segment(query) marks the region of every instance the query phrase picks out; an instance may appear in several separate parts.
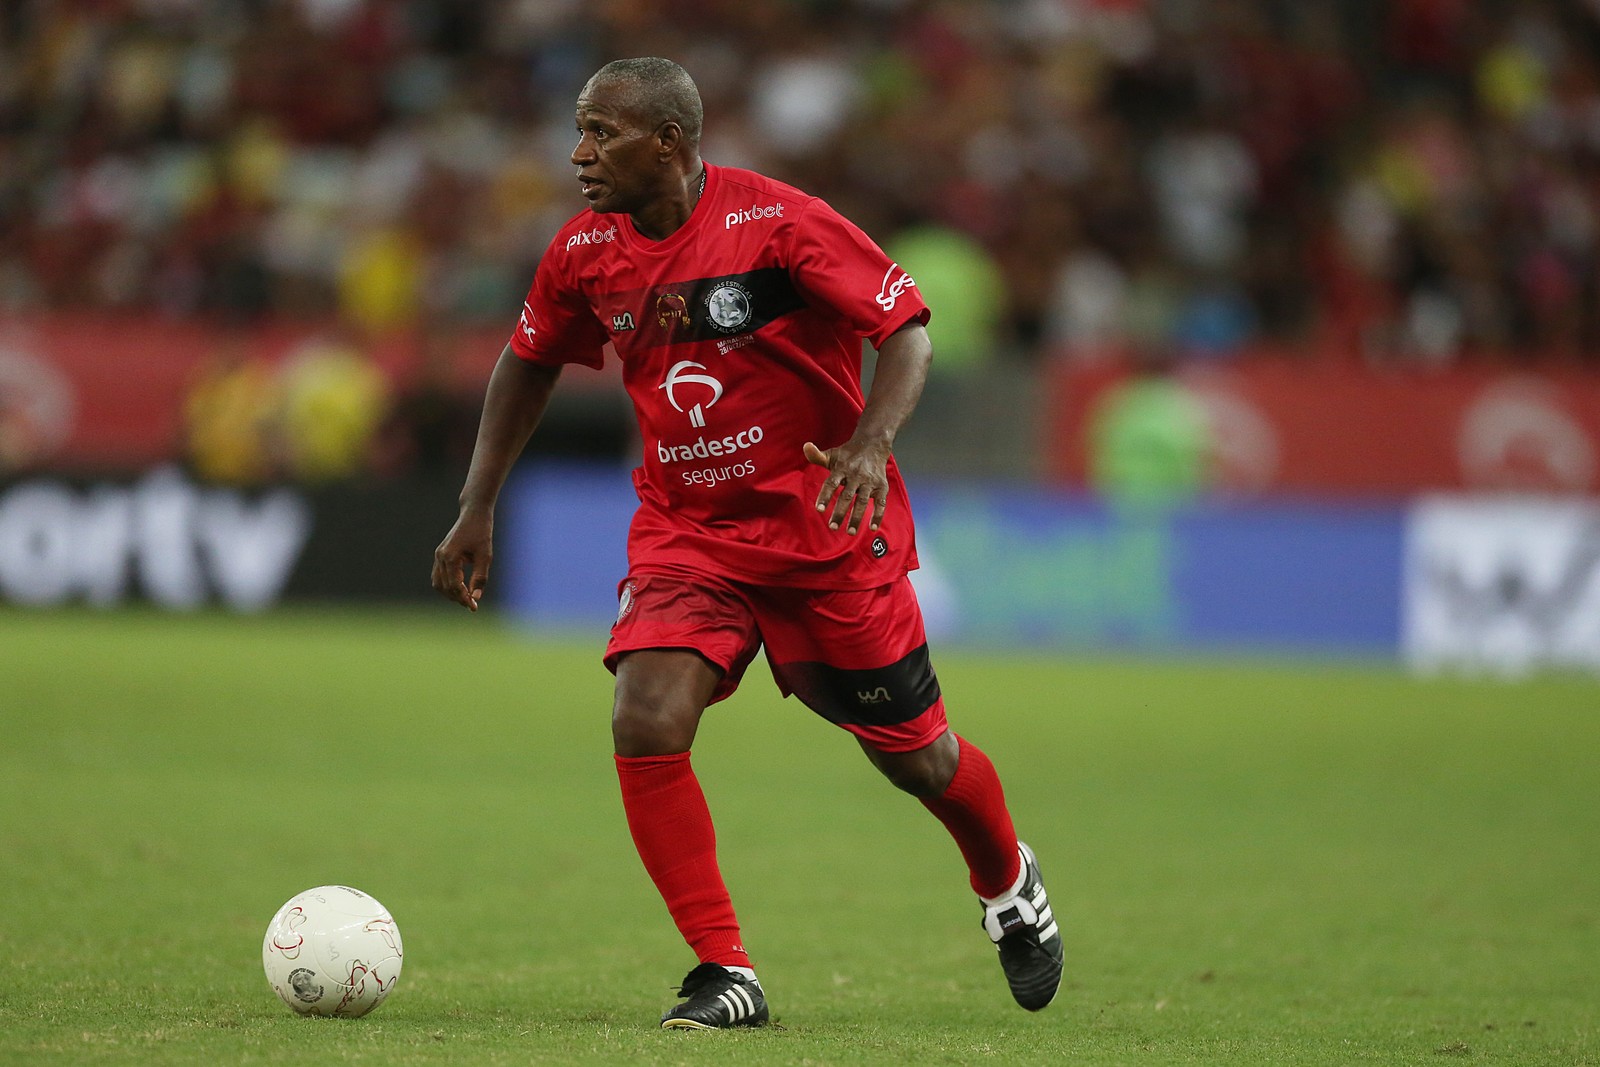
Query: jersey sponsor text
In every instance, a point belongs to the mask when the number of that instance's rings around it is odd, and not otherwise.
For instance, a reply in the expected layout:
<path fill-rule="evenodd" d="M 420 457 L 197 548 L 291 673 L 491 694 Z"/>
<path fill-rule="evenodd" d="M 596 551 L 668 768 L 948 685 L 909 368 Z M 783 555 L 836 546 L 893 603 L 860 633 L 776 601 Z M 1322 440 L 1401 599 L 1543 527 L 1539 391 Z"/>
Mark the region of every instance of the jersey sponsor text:
<path fill-rule="evenodd" d="M 566 243 L 564 250 L 569 251 L 577 246 L 608 243 L 616 241 L 617 233 L 617 228 L 613 226 L 603 230 L 597 227 L 587 231 L 581 231 L 570 236 Z"/>
<path fill-rule="evenodd" d="M 703 468 L 679 472 L 686 485 L 715 485 L 720 482 L 747 477 L 755 472 L 757 468 L 753 461 L 745 461 L 738 464 L 716 468 Z"/>
<path fill-rule="evenodd" d="M 729 455 L 749 448 L 763 440 L 765 430 L 759 425 L 755 425 L 734 435 L 708 440 L 703 436 L 686 445 L 668 445 L 658 440 L 657 446 L 658 458 L 662 464 L 689 462 L 696 460 Z"/>
<path fill-rule="evenodd" d="M 774 204 L 764 206 L 756 205 L 750 208 L 728 212 L 725 217 L 724 229 L 730 229 L 736 225 L 761 219 L 782 218 L 784 211 L 784 205 L 781 201 Z"/>

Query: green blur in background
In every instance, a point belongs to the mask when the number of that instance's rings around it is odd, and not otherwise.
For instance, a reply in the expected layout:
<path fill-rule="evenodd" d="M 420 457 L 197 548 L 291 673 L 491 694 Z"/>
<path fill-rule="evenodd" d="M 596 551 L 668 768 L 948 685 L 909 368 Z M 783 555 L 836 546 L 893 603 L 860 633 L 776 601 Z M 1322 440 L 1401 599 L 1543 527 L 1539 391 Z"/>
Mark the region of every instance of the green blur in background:
<path fill-rule="evenodd" d="M 666 1034 L 653 1027 L 692 960 L 642 871 L 626 834 L 609 753 L 610 679 L 598 662 L 601 635 L 542 639 L 441 607 L 435 614 L 290 611 L 256 618 L 0 611 L 0 959 L 0 1063 L 588 1063 L 1583 1064 L 1600 1063 L 1600 848 L 1594 753 L 1600 750 L 1600 698 L 1592 680 L 1549 678 L 1510 683 L 1410 679 L 1392 669 L 935 655 L 954 720 L 1000 767 L 1021 834 L 1038 850 L 1067 939 L 1068 975 L 1055 1005 L 1032 1016 L 1011 1004 L 954 847 L 933 820 L 874 774 L 847 737 L 776 694 L 758 664 L 737 696 L 709 711 L 694 757 L 719 826 L 723 866 L 780 1028 L 744 1033 Z M 361 1021 L 295 1018 L 269 990 L 258 960 L 267 919 L 294 892 L 331 881 L 355 885 L 382 900 L 404 931 L 406 966 L 393 997 Z"/>

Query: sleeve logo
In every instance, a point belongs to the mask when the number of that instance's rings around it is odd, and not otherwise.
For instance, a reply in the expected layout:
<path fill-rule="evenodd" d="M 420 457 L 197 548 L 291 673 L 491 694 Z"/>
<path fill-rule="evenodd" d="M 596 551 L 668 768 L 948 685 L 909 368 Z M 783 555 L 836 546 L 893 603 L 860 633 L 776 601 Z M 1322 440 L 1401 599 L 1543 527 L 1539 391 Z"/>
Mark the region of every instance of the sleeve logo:
<path fill-rule="evenodd" d="M 887 313 L 894 309 L 900 297 L 907 288 L 915 287 L 916 282 L 904 271 L 899 269 L 897 264 L 892 264 L 885 274 L 875 301 Z M 893 277 L 898 269 L 899 277 Z"/>

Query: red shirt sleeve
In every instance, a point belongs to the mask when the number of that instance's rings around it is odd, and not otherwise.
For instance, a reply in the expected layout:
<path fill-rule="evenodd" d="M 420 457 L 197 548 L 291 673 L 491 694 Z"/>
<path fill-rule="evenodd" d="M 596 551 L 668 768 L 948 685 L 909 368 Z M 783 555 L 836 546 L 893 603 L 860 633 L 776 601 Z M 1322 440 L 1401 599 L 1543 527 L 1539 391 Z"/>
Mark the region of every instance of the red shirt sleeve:
<path fill-rule="evenodd" d="M 820 199 L 809 200 L 796 224 L 790 251 L 789 271 L 801 293 L 814 302 L 832 309 L 877 348 L 891 334 L 913 319 L 925 324 L 931 315 L 911 277 L 895 263 L 859 228 Z"/>
<path fill-rule="evenodd" d="M 558 255 L 554 240 L 540 261 L 510 341 L 511 350 L 523 360 L 544 365 L 580 364 L 598 369 L 603 365 L 603 347 L 608 338 L 581 290 L 569 282 L 556 263 Z"/>

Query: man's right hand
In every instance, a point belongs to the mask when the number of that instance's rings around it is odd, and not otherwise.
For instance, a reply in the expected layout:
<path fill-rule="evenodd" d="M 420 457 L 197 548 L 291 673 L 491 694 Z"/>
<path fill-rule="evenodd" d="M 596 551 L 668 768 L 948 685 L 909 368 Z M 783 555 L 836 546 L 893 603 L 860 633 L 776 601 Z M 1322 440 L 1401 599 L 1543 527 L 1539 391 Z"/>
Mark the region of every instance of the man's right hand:
<path fill-rule="evenodd" d="M 492 559 L 493 511 L 464 510 L 451 530 L 436 549 L 432 573 L 432 585 L 441 595 L 475 612 L 483 596 Z"/>

